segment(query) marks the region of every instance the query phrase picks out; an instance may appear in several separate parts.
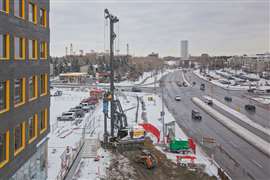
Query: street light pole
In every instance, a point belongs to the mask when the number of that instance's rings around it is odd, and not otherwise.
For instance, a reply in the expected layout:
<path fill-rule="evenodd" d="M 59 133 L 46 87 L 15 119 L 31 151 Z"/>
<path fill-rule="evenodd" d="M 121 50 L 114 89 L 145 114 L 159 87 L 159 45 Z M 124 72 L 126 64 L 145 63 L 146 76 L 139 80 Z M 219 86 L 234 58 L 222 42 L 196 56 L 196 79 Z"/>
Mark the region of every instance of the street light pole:
<path fill-rule="evenodd" d="M 108 9 L 106 9 L 104 10 L 106 17 L 105 15 L 105 19 L 109 19 L 110 23 L 110 85 L 111 103 L 111 113 L 110 111 L 111 117 L 111 136 L 114 137 L 114 130 L 115 116 L 115 112 L 114 95 L 114 39 L 116 38 L 116 34 L 114 32 L 114 24 L 118 22 L 119 20 L 117 17 L 109 13 Z"/>
<path fill-rule="evenodd" d="M 163 142 L 165 145 L 165 122 L 164 115 L 165 117 L 164 104 L 164 83 L 162 86 L 162 114 L 161 112 L 162 118 L 162 123 L 163 137 Z"/>

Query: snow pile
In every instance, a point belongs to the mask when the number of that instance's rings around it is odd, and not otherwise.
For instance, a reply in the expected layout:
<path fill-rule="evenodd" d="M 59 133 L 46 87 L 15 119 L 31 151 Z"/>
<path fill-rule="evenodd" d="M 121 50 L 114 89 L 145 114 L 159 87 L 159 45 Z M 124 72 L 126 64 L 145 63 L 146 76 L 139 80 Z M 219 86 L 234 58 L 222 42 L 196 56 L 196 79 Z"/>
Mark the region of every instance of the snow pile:
<path fill-rule="evenodd" d="M 260 97 L 256 97 L 252 98 L 254 100 L 258 102 L 269 106 L 270 104 L 270 96 L 264 96 Z"/>
<path fill-rule="evenodd" d="M 74 125 L 72 122 L 58 122 L 56 118 L 62 114 L 62 113 L 79 104 L 82 99 L 88 96 L 89 93 L 78 89 L 70 90 L 72 89 L 66 89 L 62 90 L 64 95 L 60 96 L 51 97 L 50 116 L 50 121 L 51 131 L 49 135 L 48 134 L 49 139 L 48 144 L 48 179 L 56 179 L 57 175 L 61 168 L 61 159 L 60 157 L 67 148 L 67 146 L 74 148 L 80 140 L 82 136 L 82 127 L 85 121 L 89 119 L 90 114 L 85 114 L 85 117 L 79 126 Z M 53 95 L 54 88 L 51 92 Z"/>

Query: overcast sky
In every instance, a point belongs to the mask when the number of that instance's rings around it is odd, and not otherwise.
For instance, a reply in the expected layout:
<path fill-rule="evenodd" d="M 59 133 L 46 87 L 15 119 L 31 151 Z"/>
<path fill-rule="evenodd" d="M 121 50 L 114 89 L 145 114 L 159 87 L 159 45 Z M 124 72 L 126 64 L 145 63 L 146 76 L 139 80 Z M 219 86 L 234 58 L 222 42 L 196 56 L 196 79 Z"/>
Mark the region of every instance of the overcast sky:
<path fill-rule="evenodd" d="M 92 50 L 99 51 L 103 51 L 109 47 L 108 32 L 104 33 L 104 28 L 108 30 L 104 17 L 104 9 L 108 8 L 110 12 L 119 17 L 120 21 L 115 27 L 115 32 L 119 34 L 119 40 L 116 41 L 116 49 L 119 49 L 121 54 L 126 54 L 126 44 L 129 43 L 130 49 L 130 54 L 139 56 L 148 54 L 152 52 L 157 52 L 162 56 L 180 56 L 180 41 L 184 39 L 189 40 L 189 53 L 192 55 L 199 55 L 203 53 L 208 53 L 211 55 L 223 55 L 250 54 L 261 53 L 269 51 L 270 11 L 269 0 L 163 0 L 57 0 L 51 0 L 50 18 L 51 40 L 51 56 L 60 56 L 65 55 L 65 47 L 72 43 L 77 54 L 81 48 L 86 52 Z"/>

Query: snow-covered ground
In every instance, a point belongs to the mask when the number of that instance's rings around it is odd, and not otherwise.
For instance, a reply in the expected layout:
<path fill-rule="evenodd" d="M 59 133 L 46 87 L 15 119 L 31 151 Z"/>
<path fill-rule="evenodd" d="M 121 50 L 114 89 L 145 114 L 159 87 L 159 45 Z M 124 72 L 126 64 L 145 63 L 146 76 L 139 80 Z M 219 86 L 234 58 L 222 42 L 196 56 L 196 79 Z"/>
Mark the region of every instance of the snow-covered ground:
<path fill-rule="evenodd" d="M 177 70 L 178 69 L 169 69 L 165 70 L 163 73 L 159 73 L 156 75 L 152 76 L 146 80 L 143 84 L 139 85 L 142 87 L 159 87 L 159 82 L 162 77 L 167 74 L 173 72 Z"/>
<path fill-rule="evenodd" d="M 103 120 L 102 103 L 96 107 L 95 111 L 86 114 L 81 123 L 77 126 L 69 122 L 57 122 L 57 117 L 61 115 L 62 113 L 79 104 L 81 100 L 89 96 L 89 89 L 76 88 L 74 89 L 62 89 L 64 95 L 57 97 L 51 97 L 50 117 L 51 129 L 51 133 L 49 134 L 48 167 L 49 165 L 48 174 L 48 179 L 55 179 L 61 168 L 61 156 L 68 146 L 73 147 L 77 146 L 78 143 L 82 137 L 82 130 L 84 125 L 95 120 L 96 120 L 93 128 L 92 126 L 93 133 L 85 135 L 88 138 L 93 138 L 102 140 L 103 130 Z M 162 107 L 161 99 L 158 95 L 142 93 L 122 92 L 116 96 L 120 99 L 123 108 L 126 112 L 128 119 L 129 126 L 135 125 L 135 116 L 137 101 L 136 96 L 140 96 L 144 100 L 146 107 L 145 113 L 149 123 L 151 123 L 161 130 L 162 128 L 162 124 L 160 120 L 160 114 Z M 101 157 L 97 162 L 92 159 L 84 159 L 81 161 L 74 177 L 76 179 L 98 179 L 106 177 L 106 169 L 109 167 L 112 155 L 111 153 L 99 147 L 97 150 L 97 155 Z M 196 163 L 205 164 L 206 168 L 205 170 L 208 174 L 217 176 L 217 166 L 215 162 L 205 154 L 201 148 L 197 145 L 196 154 Z M 142 83 L 146 86 L 154 86 L 154 82 L 159 80 L 164 75 L 175 70 L 167 70 L 164 72 L 151 77 L 151 74 L 145 74 L 141 80 L 132 83 L 132 85 Z M 176 137 L 180 139 L 186 139 L 188 138 L 178 125 L 176 124 L 175 129 Z M 165 106 L 165 123 L 175 121 L 172 115 Z M 160 150 L 176 163 L 176 154 L 166 152 L 161 149 Z M 139 123 L 143 121 L 141 115 L 143 111 L 140 107 L 138 116 Z M 52 95 L 58 89 L 54 89 L 50 91 Z M 153 101 L 148 100 L 149 96 L 153 97 Z M 150 137 L 156 142 L 158 141 L 152 136 Z M 108 124 L 108 130 L 110 127 L 108 122 Z M 131 85 L 129 84 L 122 83 L 126 85 Z M 162 138 L 162 131 L 161 136 Z"/>
<path fill-rule="evenodd" d="M 73 180 L 77 179 L 86 180 L 91 180 L 104 178 L 106 175 L 106 171 L 109 166 L 110 166 L 110 162 L 112 158 L 112 153 L 103 149 L 104 148 L 99 148 L 97 152 L 97 153 L 100 157 L 100 160 L 95 162 L 93 158 L 82 159 L 77 168 L 75 175 L 73 176 Z"/>
<path fill-rule="evenodd" d="M 144 72 L 139 78 L 137 81 L 130 81 L 128 80 L 117 83 L 115 83 L 116 87 L 117 85 L 120 86 L 133 86 L 138 84 L 142 84 L 146 79 L 152 76 L 153 76 L 154 72 Z"/>
<path fill-rule="evenodd" d="M 266 105 L 270 105 L 270 96 L 261 96 L 259 97 L 253 97 L 252 99 L 258 102 Z"/>
<path fill-rule="evenodd" d="M 160 72 L 156 73 L 155 71 L 148 72 L 144 72 L 142 76 L 140 76 L 139 80 L 135 81 L 131 81 L 127 80 L 117 83 L 115 83 L 115 86 L 133 86 L 150 87 L 155 87 L 155 83 L 156 83 L 156 87 L 160 86 L 159 85 L 158 81 L 162 78 L 161 77 L 167 74 L 176 70 L 177 69 L 167 69 L 163 71 L 165 72 Z M 109 83 L 99 83 L 96 85 L 109 85 Z"/>
<path fill-rule="evenodd" d="M 200 78 L 208 81 L 215 85 L 216 85 L 225 89 L 234 90 L 247 90 L 251 87 L 259 89 L 270 89 L 270 86 L 267 86 L 267 84 L 270 84 L 270 81 L 268 80 L 263 79 L 259 78 L 259 76 L 255 74 L 245 74 L 246 77 L 255 78 L 259 79 L 259 81 L 255 82 L 249 81 L 238 83 L 237 85 L 235 84 L 237 81 L 241 81 L 241 79 L 234 77 L 233 76 L 234 80 L 229 80 L 221 76 L 221 74 L 229 76 L 233 75 L 231 74 L 230 73 L 221 71 L 222 70 L 212 71 L 211 70 L 207 73 L 212 77 L 211 79 L 213 80 L 209 81 L 209 78 L 200 73 L 200 70 L 196 70 L 192 72 Z M 231 82 L 229 83 L 231 84 L 222 84 L 221 81 Z"/>
<path fill-rule="evenodd" d="M 49 139 L 48 146 L 48 179 L 56 179 L 61 167 L 61 161 L 60 157 L 62 153 L 66 150 L 67 146 L 74 147 L 76 146 L 82 136 L 82 125 L 84 124 L 85 120 L 89 118 L 90 113 L 86 114 L 82 122 L 79 126 L 75 126 L 72 122 L 57 122 L 57 117 L 61 115 L 62 113 L 67 111 L 71 108 L 79 104 L 81 100 L 89 95 L 89 91 L 85 91 L 74 89 L 73 91 L 69 89 L 65 89 L 62 96 L 56 97 L 51 96 L 50 115 L 50 123 L 51 131 L 49 135 L 48 134 Z M 57 89 L 53 89 L 50 94 L 53 94 Z"/>

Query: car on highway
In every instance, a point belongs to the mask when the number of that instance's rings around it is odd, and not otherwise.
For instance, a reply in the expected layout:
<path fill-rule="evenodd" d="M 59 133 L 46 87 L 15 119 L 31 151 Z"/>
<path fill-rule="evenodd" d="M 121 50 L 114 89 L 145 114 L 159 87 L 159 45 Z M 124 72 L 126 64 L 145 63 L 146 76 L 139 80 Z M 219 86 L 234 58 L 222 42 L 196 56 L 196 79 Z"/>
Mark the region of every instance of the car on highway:
<path fill-rule="evenodd" d="M 71 121 L 75 120 L 76 116 L 77 115 L 73 112 L 66 112 L 62 113 L 63 114 L 59 117 L 57 117 L 57 120 L 60 121 Z"/>
<path fill-rule="evenodd" d="M 187 83 L 185 82 L 183 82 L 183 87 L 188 87 Z"/>
<path fill-rule="evenodd" d="M 201 116 L 199 111 L 198 110 L 194 110 L 194 108 L 191 113 L 192 119 L 199 120 L 203 119 L 202 118 L 202 116 Z"/>
<path fill-rule="evenodd" d="M 249 111 L 254 112 L 256 111 L 256 107 L 255 106 L 251 104 L 247 104 L 246 106 L 245 104 L 245 110 Z"/>
<path fill-rule="evenodd" d="M 202 99 L 204 100 L 203 101 L 207 104 L 211 106 L 212 104 L 213 106 L 213 100 L 207 97 L 206 97 Z"/>
<path fill-rule="evenodd" d="M 254 93 L 256 89 L 257 88 L 251 88 L 247 90 L 247 92 L 252 93 Z"/>
<path fill-rule="evenodd" d="M 142 92 L 142 90 L 140 88 L 136 87 L 132 87 L 131 91 L 134 92 Z"/>
<path fill-rule="evenodd" d="M 182 87 L 182 83 L 179 81 L 178 80 L 177 85 L 180 87 Z"/>
<path fill-rule="evenodd" d="M 232 101 L 232 97 L 226 96 L 224 98 L 225 101 L 231 102 Z"/>
<path fill-rule="evenodd" d="M 178 95 L 176 96 L 175 97 L 175 101 L 181 101 L 181 97 Z"/>
<path fill-rule="evenodd" d="M 205 89 L 205 84 L 201 84 L 200 86 L 200 90 L 204 91 Z"/>

